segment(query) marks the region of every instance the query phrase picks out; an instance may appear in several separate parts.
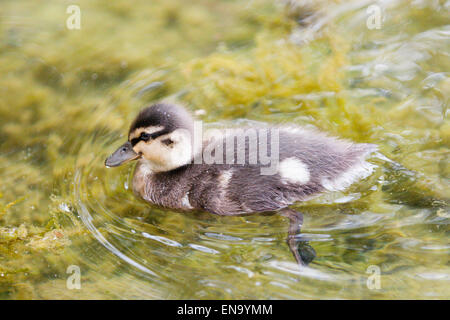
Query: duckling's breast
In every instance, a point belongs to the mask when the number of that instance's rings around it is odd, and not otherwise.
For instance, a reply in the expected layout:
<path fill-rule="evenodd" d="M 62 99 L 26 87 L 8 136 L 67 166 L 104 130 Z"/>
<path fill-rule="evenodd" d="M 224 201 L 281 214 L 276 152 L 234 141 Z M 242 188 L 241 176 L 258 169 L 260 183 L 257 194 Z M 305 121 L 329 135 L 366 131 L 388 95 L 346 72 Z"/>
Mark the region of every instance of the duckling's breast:
<path fill-rule="evenodd" d="M 133 192 L 146 201 L 164 207 L 182 210 L 189 210 L 196 209 L 191 204 L 189 198 L 189 191 L 192 187 L 192 177 L 190 177 L 189 170 L 183 167 L 168 172 L 154 173 L 145 159 L 140 159 L 136 166 L 133 178 Z"/>

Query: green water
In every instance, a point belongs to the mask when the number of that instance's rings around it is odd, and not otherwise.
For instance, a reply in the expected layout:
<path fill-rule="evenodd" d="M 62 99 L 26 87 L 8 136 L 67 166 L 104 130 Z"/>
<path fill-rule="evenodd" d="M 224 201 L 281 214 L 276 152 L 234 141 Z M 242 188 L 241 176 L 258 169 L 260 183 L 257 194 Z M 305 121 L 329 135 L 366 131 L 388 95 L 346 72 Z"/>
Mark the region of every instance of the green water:
<path fill-rule="evenodd" d="M 450 298 L 449 186 L 450 122 L 447 115 L 450 92 L 450 9 L 448 1 L 390 1 L 381 4 L 381 28 L 368 28 L 368 1 L 317 2 L 303 6 L 300 1 L 142 1 L 76 1 L 81 10 L 81 29 L 70 30 L 66 26 L 68 1 L 6 1 L 0 4 L 0 299 L 168 299 L 223 299 L 446 298 Z M 305 216 L 302 238 L 308 239 L 318 255 L 309 267 L 299 270 L 285 243 L 287 219 L 277 215 L 253 215 L 242 217 L 220 217 L 205 213 L 181 213 L 152 207 L 134 197 L 130 187 L 133 165 L 108 170 L 102 165 L 105 157 L 124 141 L 128 125 L 141 107 L 162 99 L 185 104 L 191 110 L 203 110 L 199 118 L 206 122 L 237 125 L 248 120 L 315 126 L 334 135 L 378 145 L 384 157 L 371 160 L 378 166 L 374 175 L 343 193 L 331 194 L 296 206 Z M 68 266 L 79 266 L 81 289 L 67 289 Z M 379 288 L 366 285 L 373 269 L 380 270 Z"/>

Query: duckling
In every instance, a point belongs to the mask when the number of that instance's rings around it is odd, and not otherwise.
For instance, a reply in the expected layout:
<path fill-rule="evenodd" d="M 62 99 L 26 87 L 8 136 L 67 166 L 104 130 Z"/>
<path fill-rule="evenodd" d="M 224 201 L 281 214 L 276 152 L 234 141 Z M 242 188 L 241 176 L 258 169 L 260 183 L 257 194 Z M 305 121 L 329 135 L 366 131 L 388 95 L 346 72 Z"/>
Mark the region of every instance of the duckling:
<path fill-rule="evenodd" d="M 159 206 L 182 211 L 200 210 L 227 216 L 276 211 L 290 220 L 287 243 L 297 263 L 302 266 L 311 261 L 310 256 L 299 251 L 297 236 L 300 232 L 303 221 L 303 214 L 288 207 L 296 202 L 308 200 L 326 191 L 342 191 L 355 182 L 372 174 L 374 166 L 365 160 L 377 149 L 375 145 L 355 143 L 329 136 L 316 130 L 295 126 L 256 126 L 252 128 L 217 129 L 204 135 L 199 122 L 182 106 L 165 103 L 158 103 L 141 110 L 130 126 L 128 140 L 105 160 L 106 167 L 115 167 L 132 160 L 137 160 L 132 183 L 134 193 L 146 201 Z"/>

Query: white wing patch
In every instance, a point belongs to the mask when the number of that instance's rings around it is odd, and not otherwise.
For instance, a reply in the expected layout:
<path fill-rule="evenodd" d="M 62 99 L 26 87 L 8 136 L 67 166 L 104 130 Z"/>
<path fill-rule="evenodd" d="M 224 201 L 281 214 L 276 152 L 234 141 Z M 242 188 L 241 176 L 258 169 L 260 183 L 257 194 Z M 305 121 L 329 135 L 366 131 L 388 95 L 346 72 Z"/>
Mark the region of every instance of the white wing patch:
<path fill-rule="evenodd" d="M 188 195 L 189 197 L 189 192 L 187 192 L 183 197 L 181 201 L 182 205 L 186 208 L 191 209 L 193 208 L 190 203 L 189 200 Z"/>
<path fill-rule="evenodd" d="M 290 157 L 280 162 L 279 167 L 279 173 L 282 178 L 283 179 L 291 183 L 295 183 L 304 184 L 310 181 L 310 172 L 306 164 L 300 160 L 294 157 Z"/>
<path fill-rule="evenodd" d="M 231 169 L 224 172 L 220 175 L 218 179 L 220 187 L 221 190 L 225 190 L 228 186 L 229 181 L 231 178 L 233 174 L 233 172 Z"/>
<path fill-rule="evenodd" d="M 322 179 L 321 183 L 324 188 L 330 191 L 341 191 L 345 189 L 355 182 L 365 178 L 372 174 L 373 171 L 376 166 L 365 161 L 363 161 L 351 167 L 346 171 L 345 171 L 337 177 L 335 179 L 331 180 L 327 178 Z"/>

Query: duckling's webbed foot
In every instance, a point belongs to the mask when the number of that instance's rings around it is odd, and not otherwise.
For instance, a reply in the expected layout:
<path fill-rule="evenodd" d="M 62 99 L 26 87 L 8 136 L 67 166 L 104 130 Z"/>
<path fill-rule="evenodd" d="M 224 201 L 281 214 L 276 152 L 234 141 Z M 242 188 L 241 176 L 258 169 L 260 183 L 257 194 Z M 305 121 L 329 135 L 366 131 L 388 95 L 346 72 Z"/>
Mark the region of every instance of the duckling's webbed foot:
<path fill-rule="evenodd" d="M 304 265 L 308 265 L 310 263 L 315 259 L 316 255 L 316 253 L 314 249 L 308 242 L 304 241 L 299 241 L 298 244 L 297 250 L 304 264 Z"/>
<path fill-rule="evenodd" d="M 279 211 L 280 214 L 289 218 L 290 223 L 289 224 L 288 235 L 286 241 L 297 262 L 300 266 L 304 266 L 308 264 L 316 257 L 316 252 L 307 242 L 298 240 L 297 237 L 300 233 L 303 222 L 303 214 L 294 210 L 289 208 L 286 208 Z"/>

